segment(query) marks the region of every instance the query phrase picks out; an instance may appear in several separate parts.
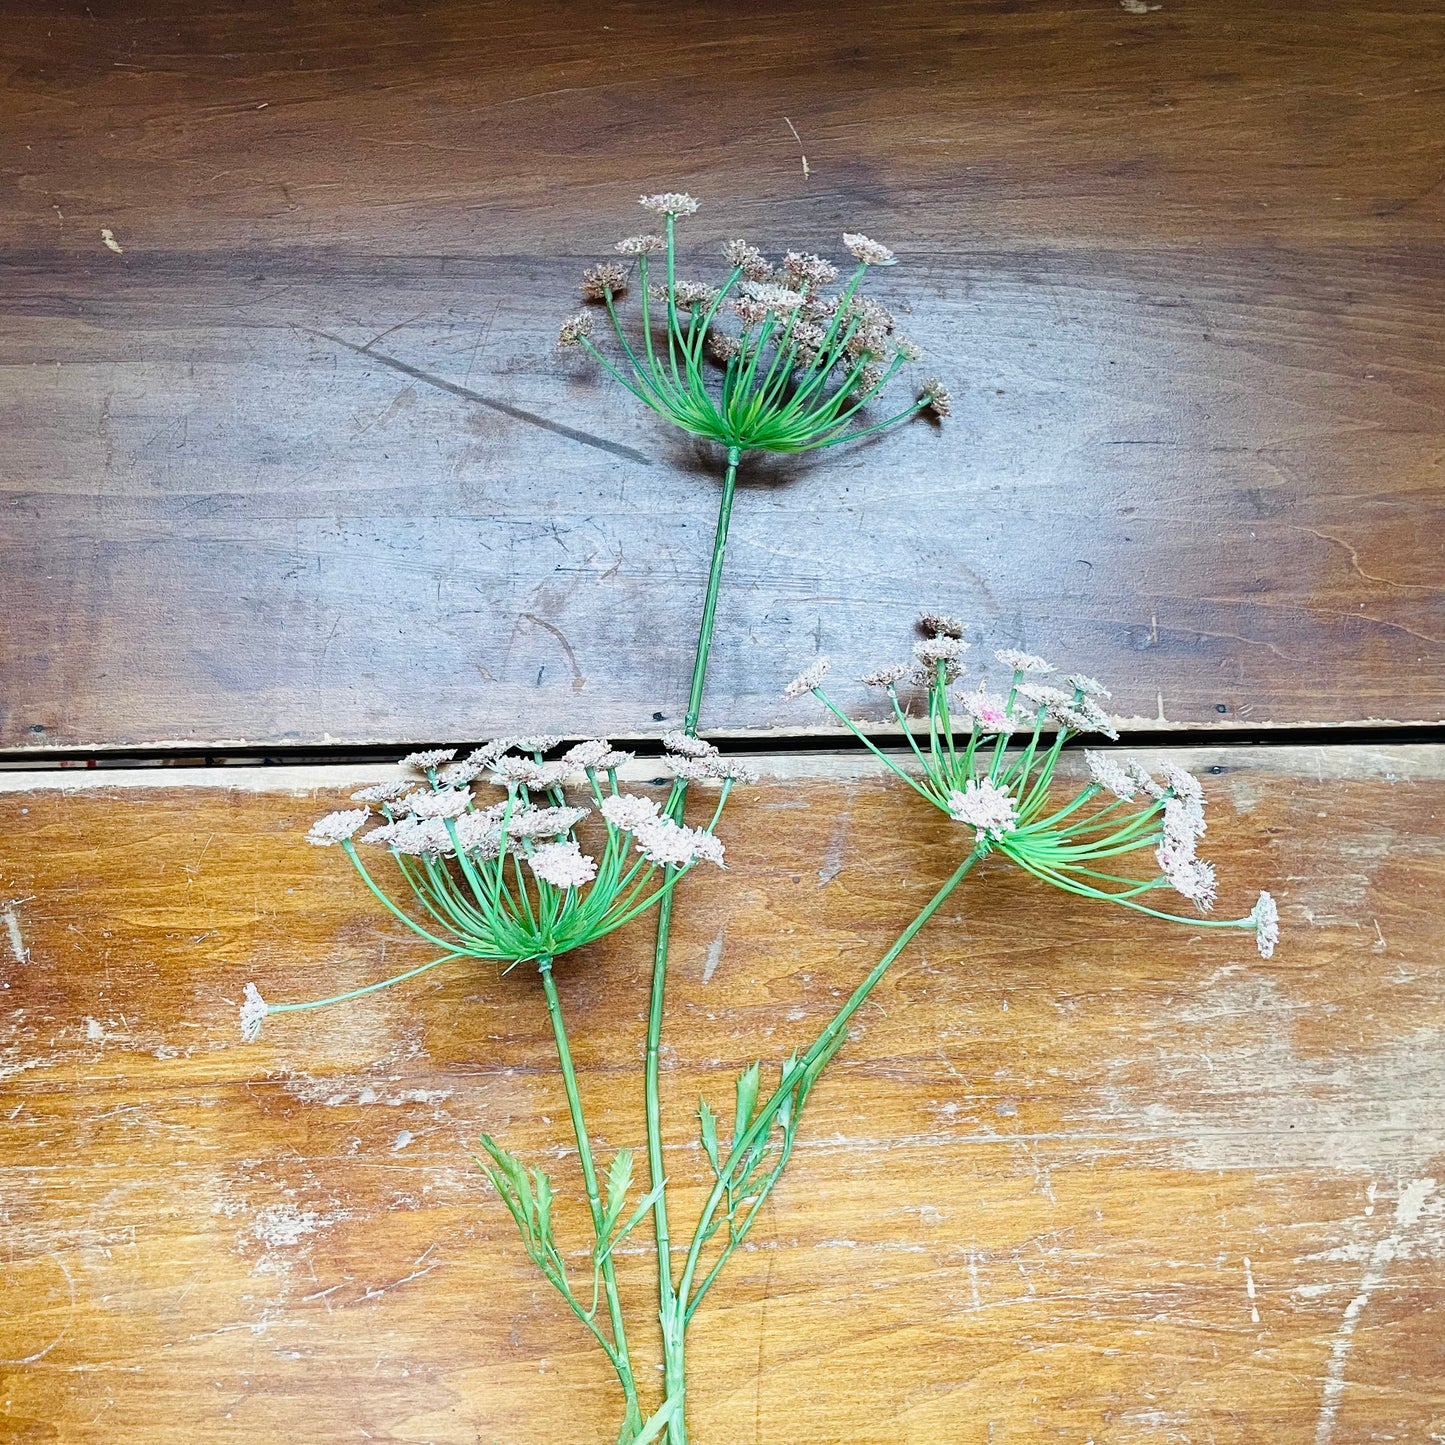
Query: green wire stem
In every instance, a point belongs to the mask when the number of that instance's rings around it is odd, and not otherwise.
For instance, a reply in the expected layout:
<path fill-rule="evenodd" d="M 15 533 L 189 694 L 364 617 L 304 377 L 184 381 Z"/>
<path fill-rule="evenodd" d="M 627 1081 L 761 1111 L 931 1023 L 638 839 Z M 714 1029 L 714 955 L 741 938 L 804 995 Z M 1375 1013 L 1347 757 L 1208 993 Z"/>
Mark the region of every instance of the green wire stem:
<path fill-rule="evenodd" d="M 603 1250 L 607 1242 L 604 1238 L 604 1215 L 590 1142 L 583 1114 L 573 1061 L 550 957 L 544 955 L 537 960 L 556 1046 L 594 1228 L 595 1250 Z M 628 1421 L 640 1429 L 641 1419 L 613 1263 L 609 1251 L 602 1263 L 601 1270 L 613 1335 L 617 1369 L 625 1395 Z M 631 1438 L 637 1429 L 629 1430 L 625 1421 L 622 1438 Z"/>
<path fill-rule="evenodd" d="M 653 1189 L 665 1178 L 659 1084 L 660 1056 L 673 895 L 671 890 L 659 901 L 645 1063 L 645 1089 L 649 1184 Z M 670 1229 L 665 1191 L 659 1191 L 653 1209 L 657 1258 L 659 1302 L 664 1337 L 665 1381 L 669 1397 L 678 1396 L 679 1406 L 667 1423 L 669 1445 L 686 1445 L 686 1428 L 680 1401 L 684 1383 L 682 1371 L 682 1324 L 672 1275 Z M 705 685 L 741 451 L 735 446 L 728 451 L 711 562 L 701 618 L 684 727 L 686 733 L 695 736 Z M 676 816 L 682 813 L 687 781 L 679 780 L 670 811 Z"/>

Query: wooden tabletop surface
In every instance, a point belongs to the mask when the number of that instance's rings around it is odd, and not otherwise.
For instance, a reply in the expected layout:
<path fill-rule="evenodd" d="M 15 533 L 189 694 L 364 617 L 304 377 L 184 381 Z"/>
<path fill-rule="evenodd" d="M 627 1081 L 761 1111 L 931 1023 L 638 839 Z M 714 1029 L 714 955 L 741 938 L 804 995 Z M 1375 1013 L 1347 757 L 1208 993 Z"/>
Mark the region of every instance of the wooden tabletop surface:
<path fill-rule="evenodd" d="M 1058 648 L 1118 686 L 1119 711 L 1163 728 L 1439 721 L 1445 713 L 1444 429 L 1445 13 L 1438 4 L 1299 3 L 1241 11 L 1224 0 L 1174 0 L 1138 14 L 1116 4 L 628 5 L 294 5 L 152 1 L 141 7 L 38 5 L 8 17 L 0 199 L 0 416 L 4 423 L 0 746 L 93 749 L 171 744 L 381 742 L 485 736 L 543 714 L 559 731 L 639 733 L 679 715 L 715 508 L 719 457 L 667 430 L 614 386 L 552 349 L 582 267 L 640 226 L 639 191 L 681 186 L 705 199 L 683 232 L 703 266 L 732 235 L 837 254 L 845 227 L 892 243 L 904 263 L 878 283 L 959 400 L 953 419 L 788 464 L 746 461 L 707 713 L 713 728 L 778 727 L 777 687 L 820 645 L 852 673 L 874 664 L 921 604 L 965 614 L 986 643 Z"/>
<path fill-rule="evenodd" d="M 1445 815 L 1445 749 L 1224 749 L 1183 755 L 1208 778 L 1222 912 L 1244 913 L 1262 884 L 1278 892 L 1285 938 L 1266 963 L 1248 935 L 1177 927 L 1075 901 L 994 860 L 952 897 L 855 1021 L 854 1035 L 804 1117 L 798 1154 L 751 1243 L 696 1317 L 694 1438 L 773 1445 L 1034 1445 L 1038 1440 L 1300 1445 L 1426 1440 L 1445 1429 L 1445 1096 L 1441 817 Z M 583 1207 L 535 971 L 456 970 L 318 1013 L 274 1016 L 255 1046 L 239 1042 L 235 1012 L 248 979 L 277 1002 L 352 988 L 428 954 L 380 912 L 339 853 L 306 845 L 305 824 L 357 786 L 354 769 L 285 776 L 235 768 L 182 786 L 155 769 L 143 787 L 54 772 L 0 798 L 9 894 L 0 1021 L 0 1361 L 0 1434 L 79 1445 L 384 1441 L 457 1444 L 610 1440 L 618 1402 L 569 1314 L 531 1270 L 510 1221 L 468 1160 L 482 1129 L 556 1177 L 564 1238 L 581 1253 Z M 721 1108 L 739 1068 L 807 1042 L 957 861 L 957 827 L 867 766 L 778 759 L 728 807 L 728 872 L 689 879 L 679 906 L 663 1090 L 676 1229 L 691 1232 L 705 1172 L 691 1115 L 700 1092 Z M 558 966 L 586 1102 L 603 1151 L 642 1143 L 639 1056 L 652 936 L 645 924 Z M 622 1284 L 639 1320 L 656 1305 L 642 1240 L 626 1257 Z"/>
<path fill-rule="evenodd" d="M 6 9 L 0 46 L 0 764 L 315 752 L 331 766 L 0 771 L 0 1438 L 41 1445 L 568 1443 L 612 1438 L 616 1401 L 467 1158 L 483 1128 L 558 1176 L 565 1242 L 581 1261 L 580 1202 L 534 977 L 457 972 L 237 1039 L 234 1010 L 248 978 L 277 999 L 370 980 L 409 948 L 302 826 L 381 765 L 346 762 L 338 744 L 454 743 L 516 730 L 647 736 L 682 718 L 721 465 L 552 344 L 583 268 L 644 222 L 639 193 L 679 187 L 703 198 L 683 245 L 700 272 L 730 237 L 838 255 L 844 228 L 893 245 L 903 264 L 873 279 L 957 399 L 953 417 L 796 461 L 744 460 L 702 726 L 769 746 L 824 729 L 778 692 L 811 657 L 831 654 L 843 699 L 869 706 L 851 679 L 905 650 L 920 605 L 964 615 L 977 650 L 1020 644 L 1106 680 L 1127 732 L 1173 730 L 1219 799 L 1208 837 L 1230 907 L 1274 890 L 1286 937 L 1267 963 L 1244 938 L 1099 914 L 991 862 L 906 954 L 810 1105 L 797 1155 L 750 1247 L 699 1316 L 692 1418 L 698 1445 L 1338 1445 L 1445 1440 L 1445 973 L 1445 248 L 1445 5 L 1433 0 L 794 3 L 539 3 L 34 0 Z M 816 1030 L 955 858 L 955 828 L 816 736 L 742 791 L 726 825 L 731 869 L 680 899 L 664 1087 L 678 1213 L 692 1217 L 701 1177 L 690 1112 L 760 1051 L 773 1061 Z M 606 1149 L 641 1142 L 638 1069 L 649 937 L 619 935 L 560 973 L 584 1090 Z M 642 1246 L 619 1260 L 627 1302 L 647 1315 L 651 1272 Z M 1301 727 L 1349 730 L 1327 746 L 1286 746 Z M 1220 726 L 1272 745 L 1205 747 Z"/>

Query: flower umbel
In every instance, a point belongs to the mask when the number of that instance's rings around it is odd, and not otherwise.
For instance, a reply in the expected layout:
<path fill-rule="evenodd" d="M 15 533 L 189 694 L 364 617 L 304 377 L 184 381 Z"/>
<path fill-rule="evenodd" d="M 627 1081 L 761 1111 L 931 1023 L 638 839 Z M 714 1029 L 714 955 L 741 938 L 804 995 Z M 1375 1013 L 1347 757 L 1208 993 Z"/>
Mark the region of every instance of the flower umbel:
<path fill-rule="evenodd" d="M 455 779 L 448 774 L 454 749 L 415 754 L 405 761 L 429 779 L 417 787 L 383 784 L 355 795 L 368 805 L 326 815 L 310 828 L 308 842 L 342 848 L 378 901 L 413 933 L 444 950 L 442 956 L 402 974 L 339 995 L 310 1002 L 267 1004 L 249 984 L 241 1016 L 244 1036 L 254 1039 L 267 1015 L 353 999 L 461 957 L 505 962 L 551 959 L 608 935 L 659 902 L 699 861 L 723 865 L 723 847 L 713 832 L 739 770 L 711 750 L 698 761 L 722 787 L 706 827 L 686 827 L 669 813 L 681 811 L 681 778 L 664 810 L 652 799 L 618 790 L 617 769 L 627 758 L 600 738 L 576 744 L 559 763 L 541 762 L 541 753 L 561 740 L 539 736 L 505 740 L 478 750 Z M 601 822 L 601 834 L 585 849 L 576 831 L 593 810 L 568 804 L 562 790 L 581 774 Z M 357 842 L 390 852 L 401 888 L 387 891 L 357 850 Z M 506 795 L 487 804 L 474 797 L 473 784 L 485 766 L 488 780 Z"/>
<path fill-rule="evenodd" d="M 928 612 L 919 621 L 928 640 L 915 646 L 916 666 L 883 669 L 864 680 L 886 691 L 917 768 L 909 769 L 877 748 L 823 690 L 821 672 L 814 666 L 788 689 L 788 697 L 810 691 L 894 772 L 935 807 L 974 830 L 975 852 L 1001 852 L 1034 876 L 1075 895 L 1112 902 L 1149 915 L 1199 926 L 1253 930 L 1261 955 L 1270 958 L 1278 938 L 1278 909 L 1266 891 L 1247 917 L 1230 920 L 1185 919 L 1141 901 L 1157 889 L 1173 889 L 1207 913 L 1216 898 L 1216 871 L 1194 851 L 1206 829 L 1203 789 L 1195 776 L 1170 762 L 1161 766 L 1159 780 L 1134 759 L 1121 763 L 1106 753 L 1085 753 L 1091 781 L 1063 802 L 1053 797 L 1056 764 L 1070 735 L 1089 731 L 1117 737 L 1113 724 L 1095 700 L 1108 692 L 1090 676 L 1071 674 L 1068 691 L 1031 680 L 1055 669 L 1036 655 L 1005 648 L 994 655 L 1011 673 L 1007 686 L 993 694 L 981 681 L 971 692 L 950 696 L 950 687 L 961 670 L 957 620 Z M 913 726 L 897 691 L 909 675 L 926 692 L 927 736 Z M 1146 877 L 1128 876 L 1120 859 L 1152 849 L 1158 870 Z M 1016 734 L 1023 746 L 1009 749 Z"/>
<path fill-rule="evenodd" d="M 839 268 L 823 257 L 790 250 L 776 267 L 746 240 L 732 240 L 722 250 L 730 270 L 718 288 L 677 276 L 676 221 L 697 211 L 700 202 L 687 194 L 671 192 L 641 197 L 641 206 L 661 218 L 666 235 L 638 235 L 616 243 L 615 252 L 636 262 L 640 311 L 636 336 L 628 333 L 614 304 L 627 288 L 627 276 L 614 261 L 588 268 L 581 283 L 584 297 L 605 307 L 620 354 L 611 360 L 594 344 L 592 318 L 583 312 L 561 325 L 559 345 L 584 350 L 642 403 L 684 430 L 737 451 L 797 452 L 836 444 L 878 431 L 927 409 L 942 417 L 951 411 L 950 394 L 937 378 L 928 379 L 912 403 L 876 422 L 859 414 L 885 390 L 903 365 L 920 359 L 920 349 L 896 331 L 893 314 L 859 290 L 870 267 L 895 264 L 893 251 L 868 237 L 850 233 L 842 239 L 858 264 L 837 290 Z"/>
<path fill-rule="evenodd" d="M 948 812 L 953 819 L 973 825 L 981 844 L 984 839 L 998 841 L 1018 827 L 1017 804 L 1012 794 L 1005 788 L 988 779 L 969 778 L 963 790 L 954 789 L 948 796 Z"/>

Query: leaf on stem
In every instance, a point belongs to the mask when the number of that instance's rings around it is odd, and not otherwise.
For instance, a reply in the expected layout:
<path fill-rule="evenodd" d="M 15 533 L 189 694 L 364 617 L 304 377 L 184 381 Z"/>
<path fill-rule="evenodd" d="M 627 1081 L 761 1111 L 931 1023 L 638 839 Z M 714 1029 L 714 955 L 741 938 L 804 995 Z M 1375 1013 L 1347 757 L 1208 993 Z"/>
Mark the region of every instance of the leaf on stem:
<path fill-rule="evenodd" d="M 603 1239 L 610 1238 L 613 1229 L 621 1216 L 632 1177 L 633 1153 L 627 1148 L 618 1151 L 608 1171 L 606 1183 L 607 1198 L 604 1212 L 602 1233 Z"/>
<path fill-rule="evenodd" d="M 733 1134 L 734 1147 L 746 1132 L 752 1121 L 758 1097 L 761 1075 L 761 1063 L 756 1061 L 739 1076 L 736 1085 L 736 1109 Z"/>
<path fill-rule="evenodd" d="M 701 1141 L 715 1176 L 720 1176 L 721 1170 L 716 1116 L 705 1101 L 700 1099 L 697 1115 L 700 1121 Z"/>

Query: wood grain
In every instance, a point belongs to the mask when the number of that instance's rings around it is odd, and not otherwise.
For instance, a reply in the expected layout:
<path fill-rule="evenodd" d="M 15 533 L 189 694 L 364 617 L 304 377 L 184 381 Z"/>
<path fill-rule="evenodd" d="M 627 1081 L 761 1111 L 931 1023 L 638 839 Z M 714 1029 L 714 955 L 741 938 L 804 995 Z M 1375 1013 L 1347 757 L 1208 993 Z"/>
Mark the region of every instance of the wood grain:
<path fill-rule="evenodd" d="M 1262 1442 L 1307 1445 L 1430 1438 L 1445 1429 L 1445 1188 L 1440 1065 L 1445 1023 L 1441 909 L 1445 750 L 1193 752 L 1216 800 L 1209 833 L 1227 908 L 1242 911 L 1264 883 L 1281 897 L 1286 938 L 1267 964 L 1244 935 L 1192 933 L 1082 906 L 991 864 L 944 910 L 881 988 L 804 1120 L 802 1146 L 751 1247 L 698 1316 L 694 1421 L 699 1441 L 822 1442 Z M 0 801 L 5 846 L 0 1029 L 0 1433 L 9 1441 L 190 1442 L 610 1440 L 615 1403 L 597 1363 L 522 1257 L 510 1225 L 466 1158 L 482 1128 L 555 1173 L 568 1244 L 581 1249 L 578 1192 L 536 979 L 483 968 L 320 1013 L 271 1019 L 259 1045 L 237 1042 L 234 1011 L 247 978 L 274 999 L 358 984 L 415 954 L 336 857 L 302 842 L 302 825 L 351 789 L 350 775 L 330 770 L 273 792 L 181 785 L 176 775 L 83 793 L 74 775 L 11 779 Z M 732 866 L 681 900 L 664 1082 L 677 1215 L 694 1216 L 702 1170 L 687 1118 L 700 1090 L 722 1105 L 737 1067 L 807 1039 L 952 865 L 957 833 L 856 762 L 774 760 L 724 824 Z M 646 928 L 568 961 L 560 975 L 587 1102 L 606 1148 L 641 1142 L 639 1075 L 648 937 Z M 623 1260 L 624 1292 L 639 1323 L 653 1310 L 646 1252 Z"/>
<path fill-rule="evenodd" d="M 1122 711 L 1164 725 L 1438 721 L 1442 715 L 1442 263 L 1445 13 L 1439 5 L 1303 3 L 1248 12 L 1211 0 L 1132 15 L 1111 4 L 759 6 L 437 4 L 422 15 L 378 3 L 297 8 L 275 0 L 194 8 L 160 0 L 143 7 L 37 5 L 6 17 L 6 125 L 0 129 L 0 418 L 7 436 L 0 560 L 6 582 L 0 746 L 97 748 L 161 743 L 378 741 L 484 736 L 545 713 L 549 727 L 636 733 L 680 712 L 715 503 L 712 462 L 549 349 L 581 265 L 638 224 L 630 198 L 657 185 L 685 185 L 708 202 L 687 232 L 704 255 L 730 235 L 833 251 L 845 225 L 896 243 L 906 264 L 882 284 L 961 401 L 954 420 L 804 463 L 755 468 L 739 505 L 708 715 L 717 728 L 777 725 L 776 687 L 819 642 L 855 672 L 891 650 L 921 603 L 970 615 L 986 642 L 1069 647 L 1087 670 L 1116 680 Z"/>

